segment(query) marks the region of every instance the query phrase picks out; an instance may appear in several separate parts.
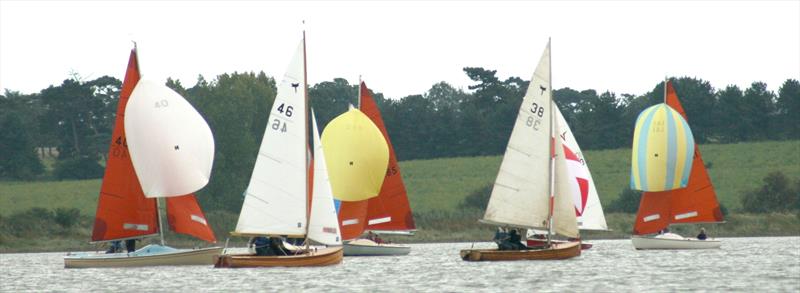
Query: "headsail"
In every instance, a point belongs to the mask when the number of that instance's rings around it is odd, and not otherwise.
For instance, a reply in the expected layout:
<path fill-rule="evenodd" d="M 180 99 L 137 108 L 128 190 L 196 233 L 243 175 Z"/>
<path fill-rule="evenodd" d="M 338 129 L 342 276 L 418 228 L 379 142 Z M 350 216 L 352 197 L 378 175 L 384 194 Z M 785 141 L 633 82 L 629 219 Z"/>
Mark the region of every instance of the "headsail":
<path fill-rule="evenodd" d="M 312 116 L 314 151 L 313 170 L 314 168 L 313 185 L 313 199 L 311 205 L 311 212 L 310 216 L 308 237 L 317 242 L 328 245 L 341 245 L 341 236 L 337 219 L 329 177 L 325 161 L 325 157 L 318 130 L 315 116 L 312 110 Z"/>
<path fill-rule="evenodd" d="M 699 148 L 695 145 L 690 177 L 686 188 L 660 192 L 643 192 L 634 228 L 634 234 L 639 235 L 656 233 L 673 223 L 723 222 L 723 217 L 714 188 L 707 173 Z M 666 103 L 676 111 L 688 122 L 687 117 L 671 82 L 667 81 L 666 86 Z"/>
<path fill-rule="evenodd" d="M 568 124 L 558 108 L 554 107 L 553 111 L 556 119 L 556 125 L 559 131 L 554 132 L 557 138 L 560 138 L 563 144 L 567 168 L 569 172 L 568 176 L 556 177 L 556 181 L 564 180 L 568 182 L 575 206 L 578 224 L 580 229 L 589 230 L 608 230 L 607 225 L 597 191 L 586 161 L 580 148 Z"/>
<path fill-rule="evenodd" d="M 193 194 L 182 196 L 166 198 L 168 224 L 170 229 L 178 233 L 190 235 L 208 242 L 215 243 L 216 239 L 212 230 Z"/>
<path fill-rule="evenodd" d="M 124 114 L 130 95 L 140 78 L 136 48 L 131 50 L 127 69 L 120 93 L 112 137 L 108 153 L 104 175 L 101 187 L 92 235 L 92 241 L 105 241 L 138 237 L 159 233 L 155 199 L 145 197 L 133 167 L 129 154 L 124 123 Z"/>
<path fill-rule="evenodd" d="M 147 197 L 158 197 L 181 196 L 197 191 L 208 183 L 214 156 L 214 139 L 208 124 L 192 105 L 177 93 L 164 85 L 153 81 L 142 80 L 135 87 L 125 111 L 125 126 L 132 161 L 143 190 Z"/>
<path fill-rule="evenodd" d="M 350 109 L 329 122 L 321 135 L 334 196 L 338 199 L 344 201 L 358 201 L 368 199 L 377 196 L 383 183 L 386 168 L 389 158 L 389 149 L 381 132 L 369 118 L 358 109 Z"/>
<path fill-rule="evenodd" d="M 553 221 L 552 219 L 553 232 L 567 237 L 578 238 L 578 229 L 576 216 L 573 197 L 573 191 L 568 180 L 558 180 L 558 178 L 572 178 L 567 163 L 567 159 L 565 153 L 566 148 L 563 145 L 561 139 L 555 139 L 553 148 L 555 152 L 554 155 L 554 170 L 553 174 L 555 178 L 554 183 L 553 210 Z M 554 133 L 560 133 L 557 122 L 554 128 Z M 554 102 L 551 106 L 556 108 Z"/>
<path fill-rule="evenodd" d="M 291 235 L 296 236 L 305 235 L 307 200 L 307 170 L 306 161 L 307 143 L 306 139 L 307 123 L 305 67 L 305 43 L 300 42 L 282 80 L 278 87 L 276 97 L 272 107 L 251 178 L 245 194 L 245 198 L 235 231 L 239 234 L 266 235 Z"/>
<path fill-rule="evenodd" d="M 520 227 L 548 229 L 550 193 L 550 177 L 545 170 L 550 170 L 551 160 L 551 110 L 552 92 L 550 88 L 550 45 L 549 42 L 535 70 L 519 110 L 487 208 L 482 222 Z"/>

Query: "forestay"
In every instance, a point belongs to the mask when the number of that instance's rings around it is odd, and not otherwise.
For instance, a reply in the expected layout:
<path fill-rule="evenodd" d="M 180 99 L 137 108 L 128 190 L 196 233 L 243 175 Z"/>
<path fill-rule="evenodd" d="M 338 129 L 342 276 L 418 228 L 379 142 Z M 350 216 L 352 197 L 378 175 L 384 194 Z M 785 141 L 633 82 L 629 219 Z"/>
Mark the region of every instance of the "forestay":
<path fill-rule="evenodd" d="M 306 140 L 307 122 L 304 42 L 300 43 L 277 90 L 277 94 L 271 110 L 251 178 L 245 193 L 245 197 L 236 228 L 234 233 L 243 234 L 272 235 L 305 235 L 307 199 L 307 164 L 306 160 L 307 144 Z"/>
<path fill-rule="evenodd" d="M 520 227 L 546 229 L 549 214 L 550 180 L 549 174 L 551 154 L 551 119 L 550 58 L 550 47 L 549 42 L 537 66 L 523 100 L 496 180 L 491 195 L 485 214 L 482 222 Z"/>
<path fill-rule="evenodd" d="M 180 196 L 195 192 L 208 183 L 214 156 L 214 139 L 208 124 L 192 105 L 177 93 L 164 85 L 153 81 L 141 80 L 135 87 L 126 108 L 124 120 L 127 142 L 134 168 L 146 197 L 159 197 Z"/>

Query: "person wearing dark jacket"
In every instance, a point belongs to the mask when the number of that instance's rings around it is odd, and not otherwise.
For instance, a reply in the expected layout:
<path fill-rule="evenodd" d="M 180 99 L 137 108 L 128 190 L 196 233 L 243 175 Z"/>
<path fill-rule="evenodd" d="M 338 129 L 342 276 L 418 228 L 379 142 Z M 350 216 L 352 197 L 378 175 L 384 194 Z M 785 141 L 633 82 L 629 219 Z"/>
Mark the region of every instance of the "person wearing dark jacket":
<path fill-rule="evenodd" d="M 706 240 L 707 238 L 707 236 L 704 228 L 702 228 L 701 227 L 700 232 L 697 236 L 697 239 L 702 240 Z"/>

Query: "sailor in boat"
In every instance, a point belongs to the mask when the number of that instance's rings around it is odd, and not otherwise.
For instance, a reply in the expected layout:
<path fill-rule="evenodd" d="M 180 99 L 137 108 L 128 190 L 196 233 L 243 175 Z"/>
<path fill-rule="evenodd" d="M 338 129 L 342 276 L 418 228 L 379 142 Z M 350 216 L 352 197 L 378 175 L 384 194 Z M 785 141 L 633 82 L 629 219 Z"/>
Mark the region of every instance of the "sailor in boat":
<path fill-rule="evenodd" d="M 706 240 L 707 238 L 707 236 L 704 228 L 701 227 L 700 232 L 697 236 L 697 239 L 702 240 Z"/>
<path fill-rule="evenodd" d="M 129 240 L 125 240 L 125 246 L 128 253 L 131 253 L 135 251 L 136 249 L 136 239 L 127 239 Z"/>
<path fill-rule="evenodd" d="M 106 252 L 107 253 L 118 253 L 122 251 L 122 242 L 118 240 L 114 241 L 109 242 L 111 243 L 110 246 Z"/>
<path fill-rule="evenodd" d="M 369 231 L 367 236 L 367 240 L 368 239 L 376 243 L 377 244 L 381 244 L 385 243 L 385 241 L 372 231 Z"/>
<path fill-rule="evenodd" d="M 521 242 L 521 236 L 518 231 L 517 229 L 512 229 L 509 233 L 508 239 L 509 243 L 509 244 L 512 248 L 512 250 L 524 250 L 528 247 Z"/>
<path fill-rule="evenodd" d="M 257 256 L 266 256 L 270 255 L 270 242 L 269 238 L 261 236 L 259 237 L 255 237 L 251 238 L 250 243 L 250 245 L 254 246 L 256 253 Z"/>
<path fill-rule="evenodd" d="M 498 249 L 501 250 L 511 250 L 513 249 L 509 241 L 509 236 L 505 229 L 501 227 L 498 227 L 493 239 L 494 242 L 498 245 Z"/>
<path fill-rule="evenodd" d="M 288 255 L 288 250 L 283 244 L 283 238 L 281 237 L 275 236 L 271 236 L 269 239 L 269 246 L 271 255 L 275 255 L 280 256 Z"/>

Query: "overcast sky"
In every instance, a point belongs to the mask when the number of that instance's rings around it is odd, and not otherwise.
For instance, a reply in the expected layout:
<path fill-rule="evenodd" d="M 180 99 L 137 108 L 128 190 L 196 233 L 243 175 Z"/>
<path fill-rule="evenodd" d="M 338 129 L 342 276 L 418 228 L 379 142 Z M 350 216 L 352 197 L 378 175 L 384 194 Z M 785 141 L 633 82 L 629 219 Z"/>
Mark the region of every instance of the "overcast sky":
<path fill-rule="evenodd" d="M 547 2 L 418 1 L 402 2 L 368 1 L 341 2 L 205 1 L 0 1 L 0 6 L 0 88 L 30 93 L 61 82 L 74 71 L 87 80 L 110 74 L 122 80 L 132 39 L 138 41 L 140 65 L 144 78 L 163 81 L 168 77 L 179 78 L 186 87 L 194 85 L 199 73 L 210 81 L 219 74 L 246 71 L 263 71 L 280 80 L 305 27 L 307 38 L 308 79 L 311 84 L 343 77 L 355 84 L 361 74 L 369 87 L 392 98 L 423 93 L 440 80 L 465 89 L 471 83 L 461 69 L 466 66 L 496 69 L 500 77 L 518 76 L 529 80 L 548 38 L 552 37 L 553 87 L 644 94 L 665 76 L 692 76 L 708 80 L 717 89 L 733 83 L 744 89 L 754 81 L 765 81 L 774 92 L 786 78 L 800 78 L 800 1 L 700 1 L 638 2 L 569 1 Z"/>

